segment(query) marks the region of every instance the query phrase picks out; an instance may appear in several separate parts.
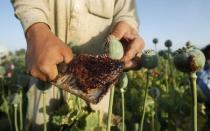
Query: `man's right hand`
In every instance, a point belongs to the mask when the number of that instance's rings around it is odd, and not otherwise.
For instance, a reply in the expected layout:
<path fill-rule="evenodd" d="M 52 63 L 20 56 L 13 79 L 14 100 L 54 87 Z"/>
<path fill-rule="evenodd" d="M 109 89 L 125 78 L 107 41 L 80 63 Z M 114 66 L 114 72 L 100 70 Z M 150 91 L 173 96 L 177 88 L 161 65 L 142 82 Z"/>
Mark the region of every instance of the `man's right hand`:
<path fill-rule="evenodd" d="M 67 63 L 71 61 L 73 57 L 72 50 L 63 42 L 52 33 L 47 25 L 43 23 L 37 23 L 33 25 L 27 30 L 26 34 L 27 46 L 26 59 L 27 73 L 30 73 L 31 75 L 44 81 L 50 80 L 54 80 L 58 74 L 57 65 L 58 64 L 62 62 Z"/>

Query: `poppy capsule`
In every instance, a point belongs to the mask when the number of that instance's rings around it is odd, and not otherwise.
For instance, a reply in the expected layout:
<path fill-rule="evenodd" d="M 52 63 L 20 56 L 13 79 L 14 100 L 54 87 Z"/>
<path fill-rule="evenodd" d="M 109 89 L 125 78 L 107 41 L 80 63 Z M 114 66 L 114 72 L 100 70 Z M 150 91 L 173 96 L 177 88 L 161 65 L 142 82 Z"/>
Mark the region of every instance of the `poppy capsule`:
<path fill-rule="evenodd" d="M 155 45 L 158 43 L 158 39 L 156 38 L 155 39 L 154 37 L 153 42 Z"/>
<path fill-rule="evenodd" d="M 203 53 L 198 49 L 193 46 L 187 46 L 185 49 L 185 47 L 176 51 L 176 53 L 174 57 L 174 63 L 176 68 L 181 71 L 187 73 L 191 73 L 196 72 L 200 70 L 204 67 L 205 61 L 205 57 Z"/>
<path fill-rule="evenodd" d="M 121 89 L 121 92 L 125 92 L 125 90 L 128 84 L 128 78 L 126 73 L 122 73 L 120 77 L 118 82 Z"/>
<path fill-rule="evenodd" d="M 121 42 L 112 35 L 110 35 L 107 40 L 107 42 L 105 46 L 106 46 L 106 53 L 110 58 L 114 59 L 118 59 L 118 60 L 122 58 L 124 54 L 124 50 Z"/>
<path fill-rule="evenodd" d="M 168 49 L 169 48 L 172 46 L 172 41 L 170 40 L 166 40 L 165 45 Z"/>
<path fill-rule="evenodd" d="M 141 65 L 146 68 L 148 69 L 152 69 L 156 67 L 158 64 L 158 58 L 157 54 L 154 50 L 150 50 L 151 49 L 144 51 L 144 52 L 141 57 Z"/>

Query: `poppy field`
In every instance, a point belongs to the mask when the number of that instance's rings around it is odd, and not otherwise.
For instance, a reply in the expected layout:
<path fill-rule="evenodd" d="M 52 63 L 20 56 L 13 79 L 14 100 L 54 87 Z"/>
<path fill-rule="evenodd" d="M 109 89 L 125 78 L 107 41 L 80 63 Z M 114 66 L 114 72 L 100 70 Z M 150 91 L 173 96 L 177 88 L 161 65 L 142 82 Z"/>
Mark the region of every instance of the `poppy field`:
<path fill-rule="evenodd" d="M 94 111 L 90 109 L 86 109 L 87 103 L 83 100 L 73 95 L 68 101 L 64 103 L 56 110 L 50 113 L 49 121 L 45 121 L 45 124 L 48 123 L 56 130 L 63 131 L 101 131 L 105 130 L 118 131 L 193 131 L 208 131 L 210 130 L 208 122 L 209 111 L 205 104 L 205 96 L 197 87 L 196 80 L 197 74 L 204 66 L 205 62 L 205 58 L 201 51 L 195 47 L 190 42 L 186 42 L 186 46 L 176 51 L 172 51 L 172 41 L 168 40 L 164 43 L 166 48 L 162 50 L 157 51 L 156 46 L 158 46 L 158 39 L 153 39 L 154 46 L 154 50 L 149 49 L 144 51 L 141 57 L 141 68 L 137 70 L 131 70 L 123 73 L 118 82 L 111 90 L 109 109 L 109 113 L 102 117 L 100 112 Z M 25 50 L 24 49 L 4 55 L 0 55 L 0 63 L 0 130 L 23 131 L 28 130 L 30 131 L 30 125 L 25 125 L 28 99 L 27 98 L 27 93 L 31 76 L 27 75 L 25 72 Z M 115 57 L 119 54 L 112 54 L 111 52 L 110 57 Z M 44 107 L 43 114 L 48 113 Z M 114 50 L 112 46 L 110 52 Z M 45 131 L 48 129 L 44 126 Z"/>

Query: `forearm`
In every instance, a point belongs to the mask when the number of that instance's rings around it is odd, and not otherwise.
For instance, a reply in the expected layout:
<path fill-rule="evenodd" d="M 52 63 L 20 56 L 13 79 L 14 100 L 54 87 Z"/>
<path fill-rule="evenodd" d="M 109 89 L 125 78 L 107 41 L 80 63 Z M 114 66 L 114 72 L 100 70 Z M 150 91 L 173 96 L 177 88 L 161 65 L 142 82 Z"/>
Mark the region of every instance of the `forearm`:
<path fill-rule="evenodd" d="M 135 0 L 116 0 L 115 5 L 114 13 L 113 26 L 117 23 L 121 21 L 123 21 L 129 24 L 134 30 L 138 31 L 139 25 L 138 19 L 137 12 L 135 4 Z"/>
<path fill-rule="evenodd" d="M 11 0 L 13 6 L 15 11 L 15 15 L 21 22 L 23 28 L 25 32 L 26 32 L 28 28 L 32 25 L 36 23 L 44 23 L 48 25 L 49 25 L 48 23 L 49 11 L 47 7 L 46 3 L 43 2 L 43 0 Z"/>
<path fill-rule="evenodd" d="M 41 36 L 41 38 L 46 38 L 48 34 L 50 31 L 50 30 L 49 26 L 44 23 L 35 23 L 33 24 L 27 29 L 26 34 L 27 43 L 30 44 L 33 38 L 34 41 L 34 39 L 39 40 Z"/>

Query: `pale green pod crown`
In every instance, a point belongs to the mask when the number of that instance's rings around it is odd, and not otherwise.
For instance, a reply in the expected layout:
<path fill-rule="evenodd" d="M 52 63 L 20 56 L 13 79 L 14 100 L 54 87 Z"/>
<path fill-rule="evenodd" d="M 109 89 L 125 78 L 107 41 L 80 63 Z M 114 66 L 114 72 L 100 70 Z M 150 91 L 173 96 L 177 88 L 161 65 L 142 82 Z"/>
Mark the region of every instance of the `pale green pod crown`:
<path fill-rule="evenodd" d="M 110 58 L 114 59 L 118 59 L 118 60 L 122 58 L 124 54 L 124 50 L 121 42 L 112 35 L 111 34 L 108 38 L 106 45 L 106 53 Z"/>
<path fill-rule="evenodd" d="M 174 63 L 176 68 L 181 71 L 187 73 L 196 72 L 200 70 L 204 67 L 205 61 L 205 57 L 203 53 L 197 48 L 189 44 L 187 46 L 177 50 L 175 55 L 174 58 Z"/>
<path fill-rule="evenodd" d="M 124 91 L 126 88 L 128 84 L 128 78 L 126 73 L 122 73 L 119 79 L 118 84 L 119 82 L 119 86 L 121 89 L 121 91 Z"/>
<path fill-rule="evenodd" d="M 141 65 L 146 68 L 148 69 L 152 69 L 156 67 L 158 64 L 158 58 L 157 53 L 153 50 L 150 49 L 145 51 L 144 52 L 141 57 Z"/>

